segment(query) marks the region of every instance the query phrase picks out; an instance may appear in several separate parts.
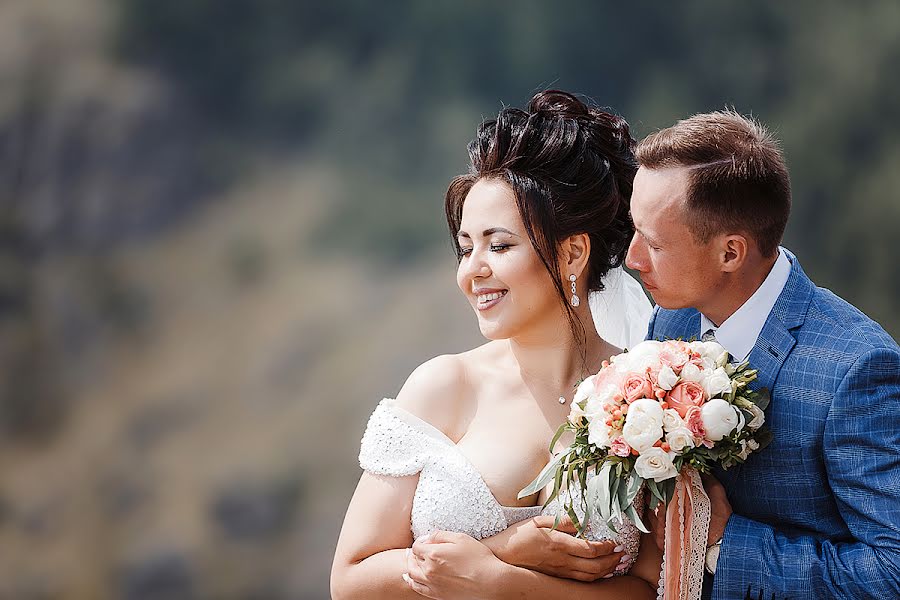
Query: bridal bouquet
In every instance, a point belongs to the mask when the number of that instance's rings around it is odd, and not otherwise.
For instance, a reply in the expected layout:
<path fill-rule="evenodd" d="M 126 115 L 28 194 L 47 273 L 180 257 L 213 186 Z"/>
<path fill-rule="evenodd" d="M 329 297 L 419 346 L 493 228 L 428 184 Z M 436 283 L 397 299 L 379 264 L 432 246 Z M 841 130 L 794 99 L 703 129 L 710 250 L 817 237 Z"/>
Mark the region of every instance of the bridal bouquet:
<path fill-rule="evenodd" d="M 581 489 L 586 519 L 579 520 L 573 508 L 571 494 L 562 504 L 581 535 L 595 509 L 612 528 L 625 514 L 643 531 L 647 531 L 632 503 L 643 483 L 655 499 L 650 507 L 671 501 L 679 474 L 686 467 L 705 474 L 717 463 L 724 468 L 743 462 L 750 453 L 770 442 L 771 433 L 762 428 L 769 394 L 751 391 L 747 386 L 757 375 L 746 362 L 733 366 L 725 349 L 716 342 L 644 341 L 631 350 L 603 362 L 602 370 L 582 381 L 576 392 L 567 421 L 558 430 L 551 443 L 551 451 L 566 430 L 575 434 L 574 442 L 551 461 L 530 485 L 520 492 L 520 498 L 533 494 L 553 481 L 553 489 L 547 504 L 575 484 Z M 590 470 L 596 475 L 588 479 Z"/>

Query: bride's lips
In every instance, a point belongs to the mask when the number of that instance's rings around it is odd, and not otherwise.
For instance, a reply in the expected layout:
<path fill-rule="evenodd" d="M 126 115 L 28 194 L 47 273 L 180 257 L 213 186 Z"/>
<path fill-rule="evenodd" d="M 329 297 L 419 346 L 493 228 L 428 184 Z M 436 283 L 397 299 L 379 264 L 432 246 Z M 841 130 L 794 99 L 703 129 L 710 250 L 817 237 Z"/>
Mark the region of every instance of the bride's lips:
<path fill-rule="evenodd" d="M 484 311 L 489 309 L 501 302 L 508 292 L 506 289 L 498 289 L 480 288 L 482 289 L 472 290 L 475 297 L 475 308 L 480 311 Z"/>

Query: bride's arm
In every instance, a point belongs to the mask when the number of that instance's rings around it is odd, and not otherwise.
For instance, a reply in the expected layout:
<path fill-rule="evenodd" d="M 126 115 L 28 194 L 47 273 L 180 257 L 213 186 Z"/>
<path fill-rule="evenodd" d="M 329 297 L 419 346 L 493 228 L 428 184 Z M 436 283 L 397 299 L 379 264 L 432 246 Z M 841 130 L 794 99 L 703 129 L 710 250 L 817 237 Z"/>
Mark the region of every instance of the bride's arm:
<path fill-rule="evenodd" d="M 348 508 L 338 542 L 331 574 L 331 595 L 334 600 L 357 598 L 374 599 L 422 599 L 404 581 L 401 576 L 406 570 L 406 552 L 413 542 L 409 524 L 412 501 L 419 475 L 400 477 L 373 475 L 364 471 Z"/>
<path fill-rule="evenodd" d="M 568 599 L 615 600 L 626 598 L 639 600 L 656 598 L 655 588 L 637 577 L 623 576 L 600 580 L 590 583 L 554 577 L 505 563 L 497 558 L 481 543 L 466 535 L 447 532 L 438 532 L 428 539 L 417 541 L 407 562 L 407 569 L 411 580 L 409 587 L 423 596 L 445 600 L 460 598 L 481 598 L 493 600 L 530 598 L 537 599 L 564 597 Z"/>
<path fill-rule="evenodd" d="M 379 475 L 363 472 L 347 511 L 335 553 L 331 576 L 332 599 L 358 598 L 373 599 L 422 599 L 401 579 L 406 570 L 406 553 L 412 544 L 411 509 L 420 474 L 408 470 L 392 475 Z M 439 399 L 459 397 L 462 377 L 458 362 L 454 357 L 442 356 L 428 361 L 413 372 L 399 393 L 396 404 L 447 432 L 455 420 L 456 403 L 443 402 Z"/>

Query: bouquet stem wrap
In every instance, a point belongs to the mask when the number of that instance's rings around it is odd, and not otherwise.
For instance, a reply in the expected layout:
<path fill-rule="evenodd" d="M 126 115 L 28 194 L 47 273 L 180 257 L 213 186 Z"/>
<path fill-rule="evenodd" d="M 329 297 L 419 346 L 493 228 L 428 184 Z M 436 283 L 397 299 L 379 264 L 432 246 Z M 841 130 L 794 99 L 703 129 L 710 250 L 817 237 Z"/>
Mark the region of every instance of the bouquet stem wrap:
<path fill-rule="evenodd" d="M 700 475 L 695 469 L 686 466 L 677 477 L 673 498 L 668 505 L 666 515 L 665 538 L 665 556 L 663 577 L 664 585 L 664 600 L 699 600 L 701 596 L 706 548 L 711 515 L 711 506 L 710 501 L 704 489 Z"/>

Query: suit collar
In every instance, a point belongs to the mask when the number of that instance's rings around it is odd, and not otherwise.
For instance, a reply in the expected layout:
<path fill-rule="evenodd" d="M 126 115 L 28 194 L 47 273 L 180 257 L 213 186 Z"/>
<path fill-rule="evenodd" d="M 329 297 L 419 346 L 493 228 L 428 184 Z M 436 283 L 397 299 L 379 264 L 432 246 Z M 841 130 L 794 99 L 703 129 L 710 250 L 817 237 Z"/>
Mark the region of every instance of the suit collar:
<path fill-rule="evenodd" d="M 815 288 L 800 266 L 799 262 L 793 254 L 785 250 L 791 264 L 791 272 L 783 290 L 779 296 L 749 356 L 750 367 L 758 370 L 758 378 L 753 386 L 771 389 L 788 354 L 797 341 L 790 331 L 799 327 L 804 323 Z"/>

